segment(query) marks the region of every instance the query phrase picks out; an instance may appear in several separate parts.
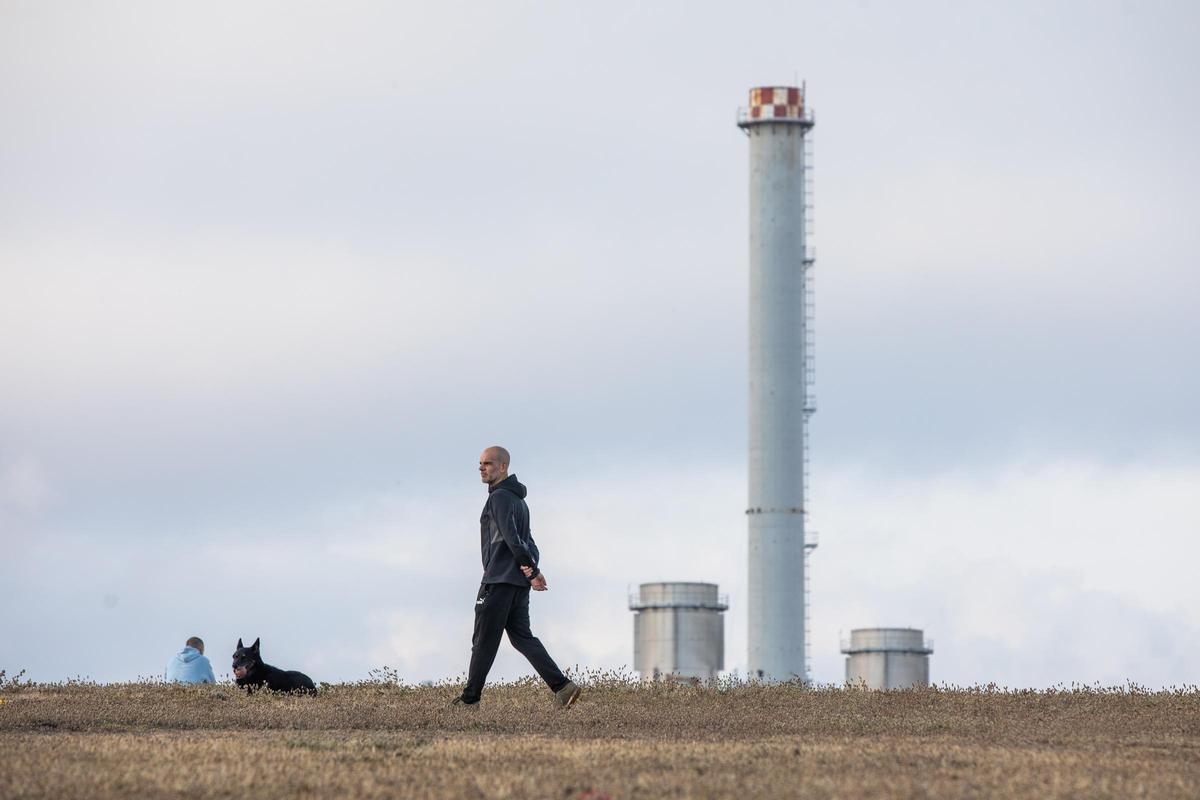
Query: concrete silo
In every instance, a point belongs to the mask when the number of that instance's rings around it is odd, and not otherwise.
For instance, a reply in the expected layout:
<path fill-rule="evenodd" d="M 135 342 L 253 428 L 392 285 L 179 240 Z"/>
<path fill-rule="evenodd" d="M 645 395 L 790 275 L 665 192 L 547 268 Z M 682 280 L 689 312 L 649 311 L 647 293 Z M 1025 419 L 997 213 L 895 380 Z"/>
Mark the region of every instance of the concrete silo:
<path fill-rule="evenodd" d="M 672 675 L 688 679 L 711 680 L 724 668 L 724 612 L 728 607 L 727 598 L 718 594 L 718 585 L 709 583 L 677 582 L 641 583 L 638 593 L 630 596 L 629 607 L 634 613 L 634 666 L 644 680 L 653 680 Z"/>
<path fill-rule="evenodd" d="M 842 643 L 841 651 L 846 655 L 846 683 L 852 686 L 864 686 L 870 689 L 897 689 L 929 686 L 929 657 L 933 651 L 933 641 L 924 639 L 923 630 L 908 628 L 866 628 L 852 630 L 849 641 Z"/>
<path fill-rule="evenodd" d="M 750 107 L 739 110 L 738 123 L 749 139 L 749 461 L 748 490 L 748 676 L 766 681 L 808 680 L 806 557 L 816 540 L 806 535 L 808 441 L 807 420 L 816 407 L 811 387 L 812 368 L 811 271 L 815 257 L 808 244 L 811 226 L 809 192 L 809 135 L 815 120 L 805 105 L 804 87 L 761 87 L 750 90 Z"/>

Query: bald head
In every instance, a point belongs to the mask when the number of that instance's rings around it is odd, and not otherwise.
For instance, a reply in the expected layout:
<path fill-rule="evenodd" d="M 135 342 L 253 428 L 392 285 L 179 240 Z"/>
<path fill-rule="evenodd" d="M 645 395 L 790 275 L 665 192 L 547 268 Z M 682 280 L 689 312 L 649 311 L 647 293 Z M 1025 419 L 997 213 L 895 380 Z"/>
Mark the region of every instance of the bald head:
<path fill-rule="evenodd" d="M 505 448 L 498 446 L 492 446 L 485 449 L 480 456 L 479 463 L 479 469 L 482 481 L 490 485 L 495 485 L 507 478 L 510 461 L 510 454 Z"/>

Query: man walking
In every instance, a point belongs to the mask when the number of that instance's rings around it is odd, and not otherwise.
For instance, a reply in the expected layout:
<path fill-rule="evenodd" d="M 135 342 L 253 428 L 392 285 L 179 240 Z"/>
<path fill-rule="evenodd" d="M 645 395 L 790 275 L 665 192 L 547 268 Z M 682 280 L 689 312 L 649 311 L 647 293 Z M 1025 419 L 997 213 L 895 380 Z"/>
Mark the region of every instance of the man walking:
<path fill-rule="evenodd" d="M 525 502 L 526 488 L 508 473 L 510 455 L 503 447 L 493 446 L 484 450 L 479 459 L 479 473 L 489 492 L 481 517 L 481 551 L 484 573 L 475 606 L 475 621 L 468 681 L 456 705 L 477 706 L 484 684 L 497 652 L 502 633 L 507 632 L 510 642 L 530 663 L 555 694 L 560 705 L 567 708 L 579 698 L 582 689 L 564 676 L 530 628 L 529 599 L 531 590 L 544 591 L 548 589 L 545 577 L 538 568 L 539 553 L 530 532 L 528 507 Z"/>

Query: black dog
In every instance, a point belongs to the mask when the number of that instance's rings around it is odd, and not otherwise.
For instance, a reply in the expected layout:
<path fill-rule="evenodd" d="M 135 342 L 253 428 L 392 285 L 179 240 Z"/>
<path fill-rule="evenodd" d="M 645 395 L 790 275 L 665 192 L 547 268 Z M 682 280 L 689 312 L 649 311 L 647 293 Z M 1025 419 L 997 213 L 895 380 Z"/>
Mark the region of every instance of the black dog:
<path fill-rule="evenodd" d="M 314 683 L 308 676 L 298 671 L 285 671 L 263 663 L 260 653 L 260 638 L 249 647 L 245 647 L 239 638 L 233 657 L 233 669 L 237 686 L 245 688 L 249 691 L 265 687 L 271 691 L 315 694 L 316 690 Z"/>

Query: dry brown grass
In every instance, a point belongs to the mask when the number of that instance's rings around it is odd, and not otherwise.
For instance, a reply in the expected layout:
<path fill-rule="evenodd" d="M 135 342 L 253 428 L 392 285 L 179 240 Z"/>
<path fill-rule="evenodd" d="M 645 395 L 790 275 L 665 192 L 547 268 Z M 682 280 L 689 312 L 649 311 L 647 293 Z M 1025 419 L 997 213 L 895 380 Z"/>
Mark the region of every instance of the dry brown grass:
<path fill-rule="evenodd" d="M 45 686 L 0 684 L 0 797 L 254 797 L 478 797 L 497 798 L 756 797 L 760 796 L 1054 798 L 1200 797 L 1200 691 L 1067 689 L 1038 692 L 1008 692 L 987 688 L 876 693 L 853 690 L 750 686 L 723 687 L 639 686 L 598 677 L 575 708 L 562 712 L 544 687 L 531 682 L 489 688 L 478 712 L 450 708 L 453 687 L 408 687 L 382 682 L 327 687 L 315 698 L 244 694 L 230 686 L 183 687 L 154 684 Z"/>

